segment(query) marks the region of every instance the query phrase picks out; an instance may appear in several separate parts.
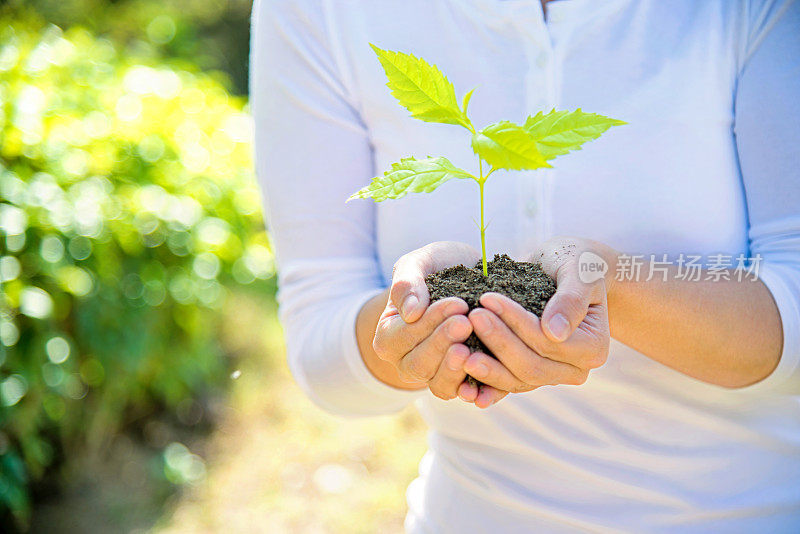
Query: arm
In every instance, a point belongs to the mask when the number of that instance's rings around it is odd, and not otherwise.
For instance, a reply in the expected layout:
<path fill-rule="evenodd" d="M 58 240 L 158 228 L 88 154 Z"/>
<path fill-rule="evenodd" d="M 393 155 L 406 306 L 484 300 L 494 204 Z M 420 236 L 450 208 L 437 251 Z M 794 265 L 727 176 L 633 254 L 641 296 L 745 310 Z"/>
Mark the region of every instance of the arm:
<path fill-rule="evenodd" d="M 504 366 L 473 354 L 465 364 L 467 371 L 491 386 L 509 391 L 525 391 L 542 384 L 571 383 L 566 368 L 546 370 L 540 356 L 587 370 L 593 367 L 581 354 L 603 354 L 590 343 L 575 344 L 578 335 L 593 330 L 601 340 L 609 335 L 654 359 L 689 376 L 724 387 L 739 388 L 759 383 L 754 387 L 796 393 L 800 388 L 797 374 L 800 366 L 800 170 L 797 159 L 800 136 L 800 38 L 800 2 L 787 2 L 770 17 L 756 17 L 764 27 L 751 33 L 742 54 L 746 61 L 740 76 L 736 102 L 736 137 L 750 220 L 750 256 L 762 256 L 758 281 L 749 278 L 701 282 L 686 281 L 676 278 L 677 266 L 669 270 L 666 282 L 659 275 L 649 281 L 616 281 L 615 276 L 618 253 L 599 243 L 578 239 L 554 240 L 543 245 L 539 255 L 553 276 L 559 276 L 559 291 L 546 308 L 541 322 L 500 295 L 485 295 L 481 301 L 487 309 L 469 315 L 476 333 L 488 346 L 508 346 Z M 607 297 L 610 332 L 591 327 L 591 307 L 600 305 L 596 285 L 579 283 L 576 258 L 582 250 L 594 251 L 610 265 L 601 289 Z M 566 316 L 568 325 L 562 334 L 557 327 L 556 315 Z M 489 368 L 484 379 L 474 373 L 481 362 Z M 566 241 L 575 252 L 567 259 L 562 251 Z M 649 272 L 646 263 L 641 272 Z"/>
<path fill-rule="evenodd" d="M 657 361 L 690 376 L 709 383 L 734 388 L 753 384 L 767 377 L 777 366 L 782 350 L 781 320 L 774 300 L 763 282 L 749 278 L 713 281 L 686 281 L 677 277 L 677 268 L 670 267 L 666 282 L 658 276 L 649 281 L 612 281 L 609 285 L 608 295 L 611 336 Z M 649 269 L 644 264 L 642 273 Z"/>
<path fill-rule="evenodd" d="M 542 246 L 537 258 L 547 272 L 557 280 L 558 291 L 547 305 L 540 320 L 506 297 L 490 293 L 480 299 L 484 308 L 470 312 L 470 320 L 476 333 L 498 357 L 499 361 L 481 354 L 471 355 L 465 364 L 466 371 L 498 391 L 527 392 L 542 385 L 580 385 L 586 380 L 589 371 L 605 363 L 611 336 L 653 359 L 685 374 L 706 382 L 730 388 L 744 387 L 762 380 L 774 371 L 781 356 L 781 319 L 772 296 L 763 281 L 744 277 L 738 282 L 732 272 L 730 281 L 686 281 L 678 277 L 677 268 L 670 268 L 665 281 L 660 274 L 646 282 L 647 275 L 631 281 L 615 279 L 618 253 L 603 244 L 583 239 L 565 237 L 550 240 Z M 586 252 L 596 254 L 610 266 L 606 276 L 585 284 L 579 276 L 580 257 Z M 640 272 L 649 273 L 648 265 L 644 264 Z"/>
<path fill-rule="evenodd" d="M 321 1 L 262 0 L 254 6 L 253 44 L 251 84 L 257 170 L 278 265 L 280 317 L 285 331 L 288 361 L 293 375 L 310 398 L 328 411 L 350 415 L 382 414 L 398 410 L 414 399 L 408 392 L 389 387 L 373 377 L 360 357 L 355 331 L 357 315 L 363 304 L 385 289 L 375 256 L 374 231 L 374 208 L 369 202 L 344 204 L 349 194 L 371 179 L 373 171 L 368 134 L 358 114 L 357 104 L 339 67 L 334 40 L 327 30 L 326 8 Z"/>
<path fill-rule="evenodd" d="M 784 11 L 751 31 L 744 52 L 746 62 L 740 75 L 736 103 L 736 137 L 750 220 L 750 256 L 761 255 L 760 280 L 686 282 L 670 277 L 666 283 L 656 279 L 646 282 L 611 282 L 608 294 L 611 330 L 614 337 L 656 360 L 695 378 L 726 387 L 743 387 L 759 382 L 772 375 L 782 360 L 782 367 L 795 367 L 797 362 L 798 308 L 800 297 L 800 176 L 797 158 L 800 152 L 800 44 L 800 3 L 785 3 Z"/>

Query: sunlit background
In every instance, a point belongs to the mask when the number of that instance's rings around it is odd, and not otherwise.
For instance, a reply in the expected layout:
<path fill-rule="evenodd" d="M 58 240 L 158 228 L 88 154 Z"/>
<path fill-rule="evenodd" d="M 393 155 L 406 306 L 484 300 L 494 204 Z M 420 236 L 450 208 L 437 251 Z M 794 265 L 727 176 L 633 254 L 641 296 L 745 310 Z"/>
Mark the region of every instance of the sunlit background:
<path fill-rule="evenodd" d="M 423 427 L 413 411 L 378 419 L 343 422 L 320 412 L 300 393 L 287 372 L 275 309 L 274 265 L 252 167 L 252 126 L 247 107 L 247 66 L 250 1 L 240 0 L 0 0 L 0 530 L 29 532 L 400 532 L 405 509 L 403 493 L 424 450 Z"/>

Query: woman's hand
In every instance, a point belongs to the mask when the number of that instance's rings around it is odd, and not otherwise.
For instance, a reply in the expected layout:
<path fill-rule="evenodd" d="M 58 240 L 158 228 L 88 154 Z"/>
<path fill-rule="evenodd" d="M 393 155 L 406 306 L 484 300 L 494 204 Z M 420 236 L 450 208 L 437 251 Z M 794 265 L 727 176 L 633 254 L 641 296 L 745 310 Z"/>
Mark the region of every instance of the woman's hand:
<path fill-rule="evenodd" d="M 593 241 L 571 238 L 555 238 L 543 244 L 531 260 L 541 262 L 545 272 L 557 281 L 557 291 L 545 307 L 541 320 L 507 297 L 494 293 L 487 293 L 479 299 L 483 307 L 473 310 L 469 315 L 470 322 L 476 334 L 498 359 L 479 353 L 472 354 L 464 364 L 465 371 L 491 388 L 482 387 L 475 400 L 476 405 L 484 407 L 491 403 L 498 390 L 514 392 L 530 391 L 540 386 L 561 384 L 580 385 L 587 380 L 589 371 L 604 364 L 608 354 L 610 338 L 606 286 L 606 278 L 610 278 L 609 259 L 617 257 L 611 248 Z M 606 276 L 601 272 L 595 277 L 581 279 L 579 267 L 585 257 L 606 262 Z"/>
<path fill-rule="evenodd" d="M 410 385 L 428 386 L 432 393 L 442 399 L 449 400 L 457 397 L 459 385 L 466 379 L 464 364 L 471 353 L 463 343 L 472 332 L 472 326 L 467 317 L 468 307 L 464 301 L 455 297 L 440 300 L 429 306 L 430 299 L 425 280 L 426 276 L 445 268 L 459 264 L 472 265 L 480 259 L 480 254 L 473 248 L 465 244 L 454 242 L 436 242 L 416 250 L 400 258 L 394 266 L 392 284 L 386 306 L 379 319 L 372 345 L 374 351 L 379 358 L 395 367 L 399 378 Z"/>

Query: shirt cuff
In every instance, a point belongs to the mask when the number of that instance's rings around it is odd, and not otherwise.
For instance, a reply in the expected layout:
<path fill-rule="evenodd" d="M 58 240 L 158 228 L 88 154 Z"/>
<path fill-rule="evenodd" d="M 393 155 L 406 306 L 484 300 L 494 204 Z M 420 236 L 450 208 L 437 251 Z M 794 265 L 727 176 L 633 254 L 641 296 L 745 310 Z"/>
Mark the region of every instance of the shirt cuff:
<path fill-rule="evenodd" d="M 320 362 L 305 361 L 292 371 L 296 379 L 309 396 L 318 406 L 327 411 L 341 416 L 371 416 L 395 413 L 425 394 L 426 390 L 405 390 L 392 387 L 378 380 L 368 369 L 361 356 L 355 332 L 355 327 L 358 314 L 367 301 L 383 290 L 373 289 L 347 299 L 346 304 L 341 307 L 336 327 L 328 331 L 330 335 L 340 334 L 338 342 L 332 341 L 333 354 L 324 354 L 325 360 Z"/>
<path fill-rule="evenodd" d="M 759 279 L 767 286 L 777 306 L 782 324 L 783 336 L 783 348 L 778 366 L 767 378 L 753 385 L 740 389 L 743 392 L 782 394 L 797 394 L 800 390 L 800 381 L 796 378 L 800 370 L 800 302 L 800 278 L 796 269 L 789 266 L 778 264 L 762 264 L 759 273 Z"/>

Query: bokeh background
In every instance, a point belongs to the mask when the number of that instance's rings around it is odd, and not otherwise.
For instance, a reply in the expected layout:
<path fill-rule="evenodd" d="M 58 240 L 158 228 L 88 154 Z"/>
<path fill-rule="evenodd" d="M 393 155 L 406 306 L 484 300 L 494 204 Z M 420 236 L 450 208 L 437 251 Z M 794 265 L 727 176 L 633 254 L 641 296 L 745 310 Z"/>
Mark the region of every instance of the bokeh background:
<path fill-rule="evenodd" d="M 274 264 L 252 166 L 252 127 L 247 105 L 250 0 L 13 0 L 0 2 L 0 530 L 7 532 L 348 532 L 400 532 L 405 511 L 404 492 L 424 451 L 424 427 L 414 412 L 361 421 L 342 421 L 322 413 L 303 396 L 288 374 L 276 314 Z"/>

